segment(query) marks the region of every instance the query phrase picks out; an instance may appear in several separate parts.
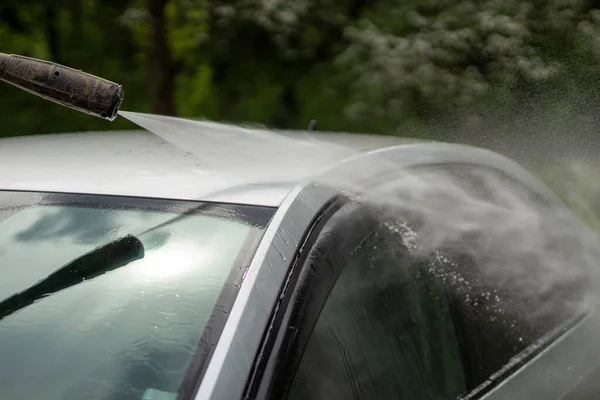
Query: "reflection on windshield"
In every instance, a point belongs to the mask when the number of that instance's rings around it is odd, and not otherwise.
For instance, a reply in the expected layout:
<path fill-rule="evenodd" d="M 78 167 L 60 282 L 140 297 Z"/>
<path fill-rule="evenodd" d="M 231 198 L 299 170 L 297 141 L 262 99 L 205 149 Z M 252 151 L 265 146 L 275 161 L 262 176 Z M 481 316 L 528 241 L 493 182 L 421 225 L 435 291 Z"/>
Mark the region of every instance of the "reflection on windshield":
<path fill-rule="evenodd" d="M 147 388 L 176 393 L 190 364 L 205 329 L 221 329 L 211 326 L 215 309 L 229 309 L 230 304 L 218 304 L 223 289 L 241 268 L 238 257 L 251 232 L 264 228 L 272 211 L 258 213 L 256 226 L 237 216 L 252 211 L 253 207 L 238 207 L 232 212 L 218 214 L 201 212 L 191 213 L 180 218 L 178 213 L 129 207 L 40 204 L 24 208 L 7 216 L 0 213 L 0 300 L 31 286 L 65 264 L 97 247 L 130 234 L 138 237 L 146 250 L 145 257 L 90 281 L 68 288 L 27 307 L 0 322 L 0 399 L 141 399 Z"/>
<path fill-rule="evenodd" d="M 100 246 L 89 252 L 71 261 L 24 290 L 16 293 L 0 302 L 0 320 L 17 312 L 55 293 L 85 282 L 112 271 L 144 257 L 144 248 L 142 243 L 132 235 L 127 236 Z"/>

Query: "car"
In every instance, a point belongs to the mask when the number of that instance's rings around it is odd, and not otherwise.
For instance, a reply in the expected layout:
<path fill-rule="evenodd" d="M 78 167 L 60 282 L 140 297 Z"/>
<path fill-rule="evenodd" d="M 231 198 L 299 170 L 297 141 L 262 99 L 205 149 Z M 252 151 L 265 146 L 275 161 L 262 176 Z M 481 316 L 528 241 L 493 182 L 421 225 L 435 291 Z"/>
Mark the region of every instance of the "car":
<path fill-rule="evenodd" d="M 19 137 L 0 140 L 0 261 L 0 399 L 220 399 L 565 399 L 596 398 L 600 373 L 599 322 L 593 298 L 597 243 L 594 236 L 546 186 L 515 162 L 491 151 L 458 144 L 409 140 L 389 136 L 265 130 L 198 122 L 198 136 L 177 135 L 184 121 L 165 118 L 157 135 L 144 131 L 99 132 Z"/>

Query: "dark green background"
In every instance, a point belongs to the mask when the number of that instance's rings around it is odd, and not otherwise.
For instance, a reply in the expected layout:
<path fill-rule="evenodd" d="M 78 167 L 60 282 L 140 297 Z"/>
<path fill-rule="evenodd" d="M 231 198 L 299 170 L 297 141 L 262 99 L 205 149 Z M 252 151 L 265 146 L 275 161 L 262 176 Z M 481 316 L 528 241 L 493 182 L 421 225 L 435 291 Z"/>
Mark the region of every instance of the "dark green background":
<path fill-rule="evenodd" d="M 311 119 L 319 119 L 321 129 L 440 137 L 457 135 L 470 137 L 505 135 L 515 128 L 497 129 L 521 117 L 528 126 L 516 135 L 529 135 L 540 128 L 530 123 L 532 118 L 542 121 L 559 116 L 562 124 L 585 113 L 593 118 L 598 104 L 598 62 L 600 55 L 600 16 L 597 2 L 565 0 L 503 1 L 423 0 L 291 0 L 276 2 L 257 0 L 4 0 L 0 6 L 0 51 L 47 59 L 89 72 L 123 84 L 126 96 L 122 109 L 239 122 L 254 122 L 281 128 L 305 128 Z M 4 85 L 0 87 L 0 136 L 100 129 L 119 129 L 131 127 L 125 120 L 109 123 L 80 115 Z M 570 131 L 569 135 L 589 133 Z"/>

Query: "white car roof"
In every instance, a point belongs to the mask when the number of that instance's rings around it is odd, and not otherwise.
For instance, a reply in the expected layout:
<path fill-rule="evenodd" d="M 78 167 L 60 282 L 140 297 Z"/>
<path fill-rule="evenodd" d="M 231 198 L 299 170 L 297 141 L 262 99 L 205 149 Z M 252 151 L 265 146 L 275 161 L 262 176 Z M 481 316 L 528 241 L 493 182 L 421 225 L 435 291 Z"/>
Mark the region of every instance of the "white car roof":
<path fill-rule="evenodd" d="M 193 138 L 178 137 L 179 127 L 177 123 L 160 133 L 163 138 L 174 134 L 178 147 L 147 131 L 116 131 L 42 135 L 0 139 L 0 190 L 17 190 L 115 195 L 224 202 L 273 206 L 278 206 L 292 188 L 304 179 L 342 160 L 358 153 L 408 142 L 398 137 L 336 133 L 280 132 L 276 134 L 271 131 L 245 128 L 213 123 L 199 123 L 201 128 Z"/>

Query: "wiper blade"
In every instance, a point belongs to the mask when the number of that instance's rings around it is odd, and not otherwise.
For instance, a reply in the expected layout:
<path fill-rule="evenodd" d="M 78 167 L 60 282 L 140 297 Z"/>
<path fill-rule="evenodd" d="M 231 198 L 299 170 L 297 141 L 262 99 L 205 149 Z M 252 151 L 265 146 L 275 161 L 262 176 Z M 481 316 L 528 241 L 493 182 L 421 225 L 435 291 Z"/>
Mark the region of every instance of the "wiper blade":
<path fill-rule="evenodd" d="M 15 294 L 0 302 L 0 320 L 30 305 L 39 300 L 57 292 L 76 285 L 86 280 L 92 279 L 107 272 L 120 268 L 136 260 L 143 258 L 145 253 L 143 244 L 135 236 L 127 235 L 127 236 L 101 246 L 68 263 L 41 281 L 25 290 Z"/>

